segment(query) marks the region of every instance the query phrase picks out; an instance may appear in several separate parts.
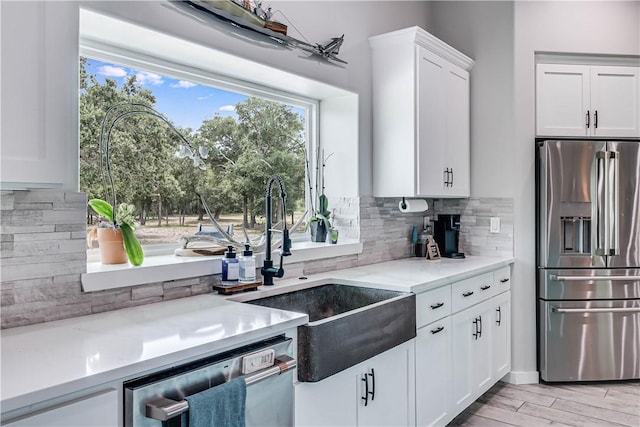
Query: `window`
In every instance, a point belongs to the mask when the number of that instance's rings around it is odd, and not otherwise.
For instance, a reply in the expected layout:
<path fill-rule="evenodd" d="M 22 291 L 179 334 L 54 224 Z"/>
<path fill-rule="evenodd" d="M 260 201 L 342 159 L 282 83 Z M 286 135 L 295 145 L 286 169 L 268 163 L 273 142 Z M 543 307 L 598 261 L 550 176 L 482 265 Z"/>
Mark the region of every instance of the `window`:
<path fill-rule="evenodd" d="M 194 234 L 201 223 L 205 229 L 213 228 L 197 196 L 202 193 L 218 223 L 233 231 L 238 240 L 244 240 L 241 228 L 245 228 L 253 239 L 264 231 L 264 195 L 266 178 L 275 173 L 284 179 L 287 192 L 287 222 L 290 227 L 306 210 L 308 187 L 306 173 L 308 153 L 315 153 L 309 117 L 316 110 L 313 102 L 267 91 L 248 88 L 242 93 L 221 88 L 204 75 L 158 74 L 151 63 L 146 69 L 87 57 L 80 57 L 80 177 L 81 189 L 91 198 L 105 198 L 105 192 L 99 169 L 99 152 L 97 143 L 105 111 L 112 105 L 125 102 L 143 103 L 157 110 L 170 120 L 183 135 L 197 146 L 209 148 L 206 171 L 191 167 L 189 159 L 180 159 L 174 155 L 179 143 L 166 126 L 152 117 L 131 117 L 119 123 L 111 139 L 110 157 L 117 201 L 134 204 L 142 226 L 135 233 L 148 254 L 159 248 L 168 248 L 172 251 L 181 237 Z M 88 212 L 87 223 L 90 228 L 97 219 Z"/>
<path fill-rule="evenodd" d="M 322 68 L 328 77 L 317 80 L 296 72 L 295 66 L 288 71 L 263 63 L 249 52 L 229 53 L 223 43 L 218 43 L 218 30 L 201 27 L 186 39 L 173 34 L 172 28 L 192 25 L 191 18 L 177 14 L 169 25 L 155 20 L 153 14 L 131 15 L 136 24 L 92 10 L 96 4 L 80 8 L 80 56 L 105 62 L 207 86 L 287 104 L 305 111 L 304 131 L 310 157 L 311 184 L 315 190 L 315 162 L 321 145 L 325 152 L 333 154 L 325 169 L 325 187 L 332 209 L 338 197 L 357 197 L 359 193 L 359 98 L 358 94 L 326 82 L 340 82 L 345 76 L 344 70 L 330 66 Z M 82 275 L 82 289 L 88 292 L 220 273 L 220 263 L 212 262 L 207 258 L 169 256 L 177 246 L 172 242 L 165 256 L 158 256 L 146 247 L 144 265 L 134 268 L 126 265 L 111 266 L 89 261 L 86 274 Z M 349 220 L 349 226 L 356 227 L 348 238 L 342 232 L 337 245 L 323 245 L 310 242 L 308 233 L 300 233 L 291 256 L 286 258 L 286 264 L 360 253 L 363 245 L 359 242 L 358 214 Z M 168 117 L 178 123 L 177 118 Z M 307 60 L 299 63 L 308 65 Z"/>

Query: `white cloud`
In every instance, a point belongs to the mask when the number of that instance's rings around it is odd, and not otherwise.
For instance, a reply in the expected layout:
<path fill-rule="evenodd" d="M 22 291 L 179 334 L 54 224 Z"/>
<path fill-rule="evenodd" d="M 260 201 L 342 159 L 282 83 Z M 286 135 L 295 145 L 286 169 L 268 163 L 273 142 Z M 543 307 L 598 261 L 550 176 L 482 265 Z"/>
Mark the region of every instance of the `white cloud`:
<path fill-rule="evenodd" d="M 235 106 L 233 105 L 226 105 L 219 107 L 219 111 L 235 111 Z"/>
<path fill-rule="evenodd" d="M 98 74 L 104 75 L 110 77 L 117 77 L 119 78 L 126 77 L 127 73 L 127 72 L 124 68 L 115 66 L 105 65 L 98 68 Z"/>
<path fill-rule="evenodd" d="M 197 86 L 197 84 L 187 81 L 181 80 L 177 82 L 179 83 L 173 84 L 170 86 L 173 88 L 189 88 Z"/>
<path fill-rule="evenodd" d="M 196 99 L 200 101 L 205 100 L 211 97 L 211 95 L 206 95 L 208 96 L 200 96 L 196 98 Z"/>
<path fill-rule="evenodd" d="M 145 84 L 157 86 L 158 85 L 162 85 L 164 81 L 163 82 L 162 76 L 153 73 L 145 72 L 138 72 L 136 75 L 136 82 L 141 85 L 145 85 Z"/>

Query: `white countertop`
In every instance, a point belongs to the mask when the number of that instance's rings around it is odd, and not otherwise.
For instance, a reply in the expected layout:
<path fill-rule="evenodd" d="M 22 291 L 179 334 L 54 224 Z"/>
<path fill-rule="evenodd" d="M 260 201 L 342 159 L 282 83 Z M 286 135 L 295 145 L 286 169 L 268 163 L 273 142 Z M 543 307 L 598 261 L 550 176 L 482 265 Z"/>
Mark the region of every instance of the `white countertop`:
<path fill-rule="evenodd" d="M 62 395 L 155 369 L 190 358 L 218 353 L 247 343 L 279 334 L 308 322 L 308 315 L 227 301 L 214 294 L 209 294 L 40 324 L 3 330 L 1 334 L 0 398 L 2 413 Z"/>
<path fill-rule="evenodd" d="M 427 260 L 423 258 L 410 258 L 311 275 L 302 280 L 298 278 L 277 281 L 272 290 L 261 286 L 258 291 L 270 294 L 277 293 L 277 287 L 302 285 L 306 283 L 321 280 L 325 282 L 329 279 L 338 281 L 343 284 L 349 284 L 373 287 L 390 290 L 419 293 L 459 280 L 508 266 L 514 262 L 514 258 L 468 256 L 464 259 L 453 259 L 443 258 L 439 260 Z M 237 300 L 251 298 L 242 296 Z M 256 297 L 254 292 L 252 299 Z"/>
<path fill-rule="evenodd" d="M 374 264 L 355 268 L 342 270 L 334 272 L 335 277 L 343 280 L 364 283 L 369 283 L 381 288 L 419 293 L 455 281 L 507 266 L 515 261 L 511 258 L 484 257 L 478 256 L 469 256 L 464 259 L 453 259 L 443 258 L 439 260 L 427 260 L 423 258 L 411 258 Z"/>
<path fill-rule="evenodd" d="M 217 353 L 254 341 L 276 335 L 308 322 L 307 315 L 234 302 L 213 294 L 208 294 L 109 312 L 5 330 L 1 332 L 0 400 L 2 411 L 6 412 L 65 394 L 157 369 L 184 360 Z M 468 257 L 463 260 L 444 259 L 435 261 L 413 258 L 387 262 L 313 275 L 304 280 L 298 278 L 278 281 L 272 288 L 261 287 L 259 292 L 241 295 L 257 297 L 262 293 L 276 293 L 280 289 L 303 285 L 318 280 L 338 280 L 342 283 L 412 292 L 422 292 L 451 282 L 506 266 L 513 262 L 512 258 Z"/>

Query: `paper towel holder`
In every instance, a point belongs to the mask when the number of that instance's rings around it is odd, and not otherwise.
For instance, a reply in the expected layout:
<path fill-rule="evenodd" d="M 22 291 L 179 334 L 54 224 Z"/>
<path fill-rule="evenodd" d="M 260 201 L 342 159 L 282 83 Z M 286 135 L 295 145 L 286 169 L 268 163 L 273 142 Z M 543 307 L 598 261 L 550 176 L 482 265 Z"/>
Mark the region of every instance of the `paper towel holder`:
<path fill-rule="evenodd" d="M 428 210 L 428 204 L 426 200 L 418 198 L 419 199 L 407 199 L 406 197 L 402 197 L 398 204 L 398 209 L 403 213 L 412 213 L 423 212 Z"/>

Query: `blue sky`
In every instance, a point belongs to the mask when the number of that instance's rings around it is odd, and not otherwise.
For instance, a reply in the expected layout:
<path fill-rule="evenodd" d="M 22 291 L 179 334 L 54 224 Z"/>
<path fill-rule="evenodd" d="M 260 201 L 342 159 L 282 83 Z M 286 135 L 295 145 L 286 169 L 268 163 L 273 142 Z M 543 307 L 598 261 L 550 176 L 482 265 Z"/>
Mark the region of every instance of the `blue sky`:
<path fill-rule="evenodd" d="M 139 83 L 145 88 L 152 90 L 157 100 L 155 108 L 162 113 L 175 124 L 181 127 L 189 127 L 195 130 L 198 129 L 203 120 L 210 119 L 216 115 L 237 117 L 233 108 L 237 103 L 246 100 L 247 96 L 193 83 L 188 81 L 179 80 L 151 73 L 87 58 L 86 69 L 87 73 L 95 75 L 99 83 L 104 83 L 105 77 L 117 81 L 119 88 L 129 76 L 136 75 Z"/>

